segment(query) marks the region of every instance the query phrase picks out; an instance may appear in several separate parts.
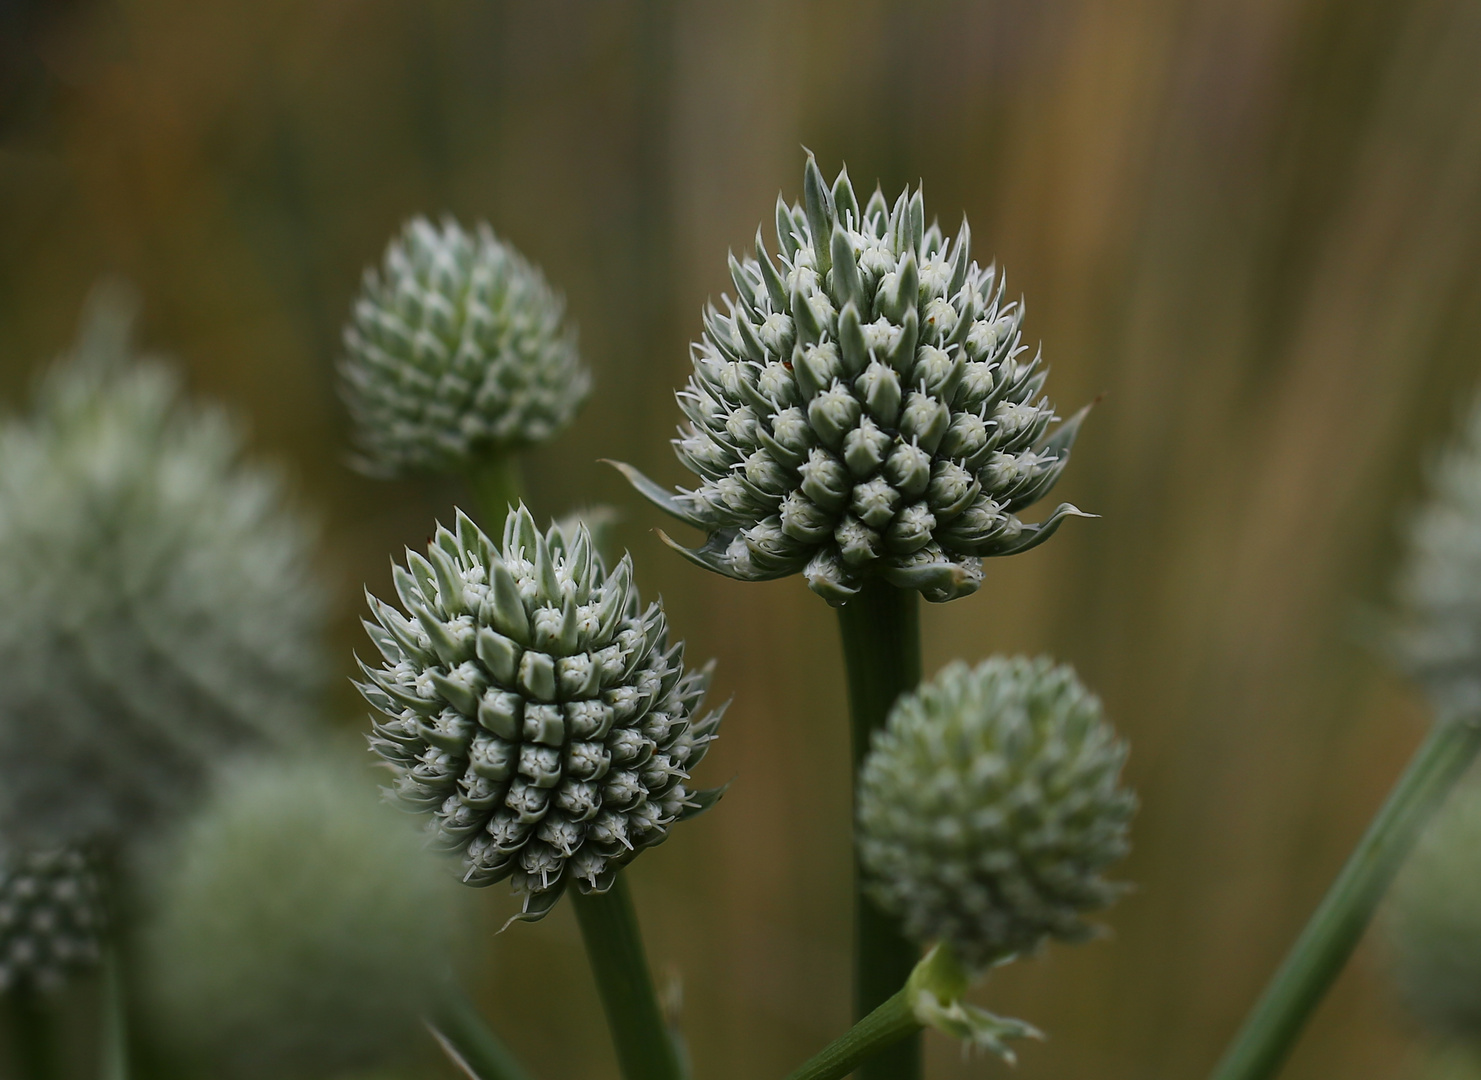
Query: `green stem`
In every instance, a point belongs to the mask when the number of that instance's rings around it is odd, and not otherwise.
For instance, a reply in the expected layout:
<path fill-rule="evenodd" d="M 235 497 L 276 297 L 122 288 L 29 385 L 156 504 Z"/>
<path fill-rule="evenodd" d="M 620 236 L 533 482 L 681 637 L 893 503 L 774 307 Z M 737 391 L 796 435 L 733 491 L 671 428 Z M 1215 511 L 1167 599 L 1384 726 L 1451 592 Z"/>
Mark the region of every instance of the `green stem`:
<path fill-rule="evenodd" d="M 127 1005 L 118 951 L 109 947 L 104 954 L 101 973 L 101 993 L 99 1074 L 100 1080 L 128 1080 L 130 1073 L 130 1048 L 127 1031 Z"/>
<path fill-rule="evenodd" d="M 1387 798 L 1213 1073 L 1212 1080 L 1259 1080 L 1275 1075 L 1305 1024 L 1348 959 L 1419 831 L 1481 749 L 1481 722 L 1469 717 L 1463 719 L 1443 718 L 1436 722 Z"/>
<path fill-rule="evenodd" d="M 448 988 L 428 1022 L 428 1027 L 449 1059 L 472 1080 L 530 1080 L 530 1075 L 500 1038 L 492 1031 L 475 1005 L 457 988 Z"/>
<path fill-rule="evenodd" d="M 4 994 L 9 1007 L 10 1035 L 12 1048 L 20 1080 L 51 1080 L 57 1075 L 52 1046 L 52 1018 L 49 1004 L 38 990 L 23 979 Z"/>
<path fill-rule="evenodd" d="M 509 510 L 519 504 L 523 491 L 518 454 L 513 451 L 494 451 L 486 454 L 471 466 L 466 475 L 485 530 L 497 541 Z"/>
<path fill-rule="evenodd" d="M 645 958 L 639 927 L 624 877 L 620 872 L 610 890 L 601 894 L 583 894 L 574 888 L 567 891 L 577 916 L 622 1073 L 626 1080 L 685 1080 L 686 1072 L 680 1061 L 676 1043 L 665 1025 Z"/>
<path fill-rule="evenodd" d="M 897 696 L 918 686 L 921 680 L 921 660 L 918 593 L 869 580 L 857 596 L 839 610 L 839 622 L 846 665 L 851 722 L 854 785 L 874 732 L 882 727 Z M 855 939 L 855 1017 L 866 1018 L 892 997 L 907 980 L 919 958 L 919 950 L 901 934 L 897 921 L 878 909 L 861 891 L 862 878 L 856 858 L 854 885 Z M 867 1063 L 861 1071 L 861 1080 L 914 1080 L 922 1075 L 921 1038 L 915 1033 Z"/>
<path fill-rule="evenodd" d="M 836 1040 L 791 1074 L 787 1080 L 837 1080 L 848 1075 L 865 1062 L 882 1060 L 881 1052 L 896 1046 L 903 1040 L 919 1036 L 922 1028 L 911 1007 L 909 989 L 902 988 L 862 1019 L 842 1037 Z"/>

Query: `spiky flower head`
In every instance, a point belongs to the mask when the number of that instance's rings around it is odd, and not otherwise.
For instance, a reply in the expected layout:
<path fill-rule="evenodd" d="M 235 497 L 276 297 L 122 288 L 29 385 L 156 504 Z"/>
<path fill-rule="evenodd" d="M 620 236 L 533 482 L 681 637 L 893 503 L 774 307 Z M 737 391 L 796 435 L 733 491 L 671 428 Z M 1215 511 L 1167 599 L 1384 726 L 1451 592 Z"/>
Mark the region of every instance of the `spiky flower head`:
<path fill-rule="evenodd" d="M 433 1006 L 450 971 L 461 919 L 460 891 L 445 861 L 429 853 L 404 816 L 381 804 L 371 779 L 316 751 L 288 759 L 264 759 L 238 764 L 157 860 L 147 885 L 151 913 L 136 947 L 145 1012 L 158 1039 L 175 1051 L 211 1063 L 211 1076 L 314 1079 L 381 1062 L 418 1043 L 420 1018 Z"/>
<path fill-rule="evenodd" d="M 1024 525 L 1016 515 L 1050 491 L 1066 464 L 1083 411 L 1046 438 L 1055 410 L 1040 393 L 1047 374 L 1021 344 L 1022 303 L 1003 301 L 1003 279 L 972 261 L 966 221 L 953 244 L 925 220 L 921 190 L 903 192 L 891 208 L 878 189 L 861 211 L 845 170 L 829 190 L 809 155 L 801 205 L 776 205 L 777 260 L 768 255 L 758 228 L 754 257 L 729 262 L 736 295 L 725 298 L 726 314 L 708 307 L 703 337 L 692 347 L 693 375 L 677 399 L 689 421 L 673 444 L 682 463 L 700 478 L 695 490 L 670 493 L 627 466 L 619 466 L 640 491 L 664 510 L 708 534 L 704 546 L 683 553 L 703 567 L 742 580 L 768 580 L 802 572 L 812 589 L 834 605 L 846 602 L 871 575 L 939 602 L 972 593 L 981 583 L 981 558 L 1021 553 L 1046 539 L 1075 508 L 1063 503 L 1041 523 Z"/>
<path fill-rule="evenodd" d="M 78 848 L 62 848 L 35 852 L 12 852 L 0 855 L 0 993 L 24 986 L 50 992 L 61 987 L 70 975 L 96 965 L 101 953 L 100 937 L 106 917 L 99 876 L 91 859 Z"/>
<path fill-rule="evenodd" d="M 571 882 L 585 892 L 605 892 L 618 869 L 644 848 L 665 840 L 671 825 L 710 806 L 721 792 L 692 790 L 685 782 L 715 734 L 723 709 L 697 718 L 711 669 L 684 670 L 682 642 L 669 645 L 663 606 L 640 604 L 628 555 L 609 574 L 584 525 L 541 533 L 523 504 L 506 518 L 501 546 L 459 511 L 454 532 L 439 526 L 424 558 L 408 550 L 406 567 L 394 567 L 394 583 L 406 614 L 369 596 L 374 621 L 364 624 L 385 660 L 380 669 L 362 665 L 369 681 L 359 688 L 380 714 L 370 743 L 395 772 L 394 792 L 405 805 L 430 813 L 429 831 L 438 847 L 462 853 L 465 882 L 483 886 L 511 876 L 528 919 L 543 916 Z"/>
<path fill-rule="evenodd" d="M 1473 777 L 1457 787 L 1429 825 L 1395 883 L 1386 920 L 1396 982 L 1410 1009 L 1438 1034 L 1457 1037 L 1481 1047 L 1481 907 L 1476 903 L 1481 884 L 1481 866 L 1475 854 L 1481 847 L 1481 785 Z"/>
<path fill-rule="evenodd" d="M 239 749 L 292 740 L 308 720 L 323 677 L 321 642 L 326 604 L 312 564 L 311 530 L 287 508 L 278 476 L 244 460 L 242 435 L 221 411 L 186 401 L 174 372 L 157 361 L 132 357 L 129 342 L 132 307 L 120 293 L 103 291 L 89 309 L 75 352 L 47 373 L 31 413 L 0 428 L 0 823 L 6 836 L 33 848 L 131 833 L 177 810 L 198 792 L 215 766 Z"/>
<path fill-rule="evenodd" d="M 546 441 L 568 425 L 590 389 L 590 377 L 577 352 L 575 330 L 565 317 L 564 302 L 533 264 L 481 223 L 471 235 L 449 216 L 439 226 L 416 216 L 388 246 L 380 270 L 368 268 L 344 334 L 346 353 L 340 367 L 343 393 L 356 424 L 363 465 L 370 471 L 392 474 L 413 470 L 462 471 L 484 456 Z"/>
<path fill-rule="evenodd" d="M 1438 461 L 1431 475 L 1431 493 L 1408 527 L 1409 551 L 1398 578 L 1398 593 L 1406 614 L 1394 639 L 1399 660 L 1443 710 L 1474 715 L 1481 707 L 1481 400 L 1477 400 L 1457 440 Z"/>
<path fill-rule="evenodd" d="M 907 934 L 917 941 L 945 940 L 969 968 L 980 968 L 1034 947 L 1047 936 L 1073 941 L 1091 932 L 1081 914 L 1108 905 L 1121 891 L 1098 874 L 1125 853 L 1135 798 L 1118 780 L 1127 751 L 1103 716 L 1100 701 L 1081 686 L 1073 671 L 1046 658 L 990 658 L 973 669 L 957 661 L 896 703 L 862 767 L 859 792 L 859 850 L 870 894 L 883 909 L 902 919 Z"/>

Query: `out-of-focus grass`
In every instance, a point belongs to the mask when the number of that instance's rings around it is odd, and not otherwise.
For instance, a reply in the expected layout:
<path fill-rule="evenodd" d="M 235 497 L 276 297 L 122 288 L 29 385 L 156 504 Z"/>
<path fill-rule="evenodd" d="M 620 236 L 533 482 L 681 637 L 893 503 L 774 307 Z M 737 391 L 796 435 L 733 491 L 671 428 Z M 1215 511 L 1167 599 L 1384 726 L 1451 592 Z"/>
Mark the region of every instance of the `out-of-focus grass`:
<path fill-rule="evenodd" d="M 1361 642 L 1361 607 L 1381 601 L 1396 530 L 1431 446 L 1469 395 L 1481 355 L 1481 12 L 1461 0 L 1207 0 L 755 3 L 728 8 L 655 2 L 513 4 L 507 0 L 73 1 L 11 16 L 0 110 L 0 386 L 13 396 L 68 335 L 81 298 L 100 271 L 127 273 L 148 296 L 146 338 L 182 355 L 197 389 L 233 401 L 327 517 L 326 558 L 341 588 L 340 654 L 349 673 L 361 581 L 385 591 L 389 552 L 422 540 L 461 495 L 452 482 L 379 484 L 350 474 L 331 374 L 339 326 L 362 268 L 413 211 L 487 217 L 566 289 L 600 385 L 576 432 L 530 462 L 533 501 L 546 513 L 598 499 L 619 505 L 644 590 L 662 594 L 694 654 L 720 657 L 717 694 L 737 699 L 705 775 L 737 781 L 720 807 L 635 865 L 635 886 L 656 966 L 682 970 L 690 1041 L 702 1076 L 778 1076 L 847 1023 L 847 786 L 844 719 L 832 614 L 796 580 L 754 587 L 707 576 L 664 551 L 646 530 L 656 521 L 595 458 L 616 456 L 678 481 L 666 443 L 701 302 L 727 288 L 724 250 L 745 247 L 779 191 L 798 194 L 802 142 L 865 187 L 924 179 L 929 205 L 949 229 L 967 211 L 980 257 L 1000 259 L 1053 368 L 1049 389 L 1064 412 L 1104 391 L 1061 492 L 1103 519 L 1070 524 L 1044 549 L 991 566 L 982 594 L 926 613 L 928 667 L 997 650 L 1049 650 L 1076 664 L 1133 742 L 1130 774 L 1144 801 L 1126 874 L 1140 889 L 1108 916 L 1113 938 L 996 973 L 983 1000 L 1049 1030 L 1050 1042 L 1024 1051 L 1019 1077 L 1184 1078 L 1207 1068 L 1418 737 L 1422 709 Z M 574 926 L 564 912 L 489 940 L 484 1005 L 544 1076 L 613 1075 Z M 1410 1041 L 1365 954 L 1323 1008 L 1287 1076 L 1384 1077 Z M 931 1046 L 936 1076 L 989 1074 L 942 1041 Z M 348 691 L 338 701 L 347 726 L 360 712 Z M 491 931 L 510 904 L 490 895 Z"/>

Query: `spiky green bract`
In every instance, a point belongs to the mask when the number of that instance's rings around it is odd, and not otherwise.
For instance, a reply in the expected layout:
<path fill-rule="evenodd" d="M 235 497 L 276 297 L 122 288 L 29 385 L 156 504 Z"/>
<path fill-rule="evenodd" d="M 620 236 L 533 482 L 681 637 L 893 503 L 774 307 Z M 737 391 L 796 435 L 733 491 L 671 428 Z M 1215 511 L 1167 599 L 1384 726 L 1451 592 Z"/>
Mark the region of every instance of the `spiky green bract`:
<path fill-rule="evenodd" d="M 1126 750 L 1102 715 L 1101 702 L 1082 687 L 1071 669 L 1044 658 L 991 658 L 972 669 L 958 661 L 897 702 L 862 767 L 858 801 L 859 852 L 871 895 L 883 909 L 901 918 L 907 934 L 918 941 L 945 940 L 968 968 L 982 969 L 1010 955 L 1033 949 L 1046 935 L 1073 941 L 1090 933 L 1081 913 L 1108 905 L 1121 891 L 1098 874 L 1127 851 L 1127 829 L 1135 808 L 1135 796 L 1118 782 Z"/>
<path fill-rule="evenodd" d="M 415 827 L 377 797 L 373 780 L 314 753 L 242 764 L 232 771 L 167 850 L 148 886 L 153 912 L 139 940 L 142 994 L 155 1035 L 180 1053 L 212 1063 L 211 1074 L 245 1078 L 316 1078 L 379 1063 L 421 1040 L 420 1020 L 433 1007 L 450 972 L 460 915 L 459 892 L 451 867 L 425 849 Z"/>
<path fill-rule="evenodd" d="M 1016 514 L 1049 492 L 1067 463 L 1081 414 L 1045 437 L 1055 411 L 1040 392 L 1047 374 L 1020 342 L 1021 303 L 1004 303 L 1001 276 L 971 261 L 966 221 L 953 244 L 925 220 L 921 191 L 904 191 L 891 208 L 878 190 L 861 211 L 845 170 L 829 190 L 809 155 L 801 205 L 776 205 L 777 260 L 766 252 L 758 229 L 754 258 L 729 261 L 736 297 L 705 312 L 705 332 L 692 349 L 694 372 L 678 400 L 689 421 L 673 444 L 682 463 L 701 479 L 695 490 L 671 493 L 623 465 L 637 489 L 669 513 L 709 534 L 705 545 L 685 554 L 705 568 L 742 580 L 767 580 L 802 572 L 813 590 L 835 605 L 845 603 L 871 574 L 940 602 L 974 592 L 981 583 L 981 557 L 1016 554 L 1044 541 L 1075 508 L 1064 503 L 1038 525 L 1024 525 Z"/>
<path fill-rule="evenodd" d="M 364 625 L 385 659 L 380 669 L 362 665 L 369 681 L 359 688 L 380 714 L 370 744 L 395 772 L 394 792 L 407 806 L 430 813 L 429 830 L 437 846 L 462 854 L 466 882 L 483 886 L 511 876 L 529 919 L 544 915 L 571 882 L 587 893 L 608 890 L 616 870 L 644 848 L 665 840 L 671 825 L 710 806 L 721 792 L 691 790 L 685 782 L 715 734 L 723 709 L 698 719 L 711 668 L 684 671 L 682 642 L 670 645 L 661 603 L 642 607 L 626 554 L 609 575 L 584 525 L 541 533 L 523 504 L 506 521 L 499 546 L 459 510 L 454 532 L 439 526 L 425 558 L 408 550 L 406 568 L 394 567 L 394 580 L 405 614 L 369 596 L 374 621 Z"/>
<path fill-rule="evenodd" d="M 564 304 L 538 269 L 481 223 L 471 235 L 449 216 L 438 226 L 417 216 L 388 247 L 380 270 L 369 268 L 344 333 L 346 353 L 340 367 L 344 396 L 354 419 L 366 469 L 391 474 L 414 470 L 462 471 L 475 464 L 481 456 L 546 441 L 569 423 L 589 391 L 590 377 L 578 355 L 574 328 L 565 319 Z"/>
<path fill-rule="evenodd" d="M 287 741 L 300 734 L 324 679 L 321 643 L 326 603 L 312 564 L 312 532 L 286 505 L 278 476 L 244 460 L 241 434 L 222 412 L 187 401 L 172 370 L 153 360 L 134 360 L 129 345 L 132 306 L 106 291 L 89 308 L 75 352 L 54 366 L 40 386 L 32 412 L 0 427 L 0 824 L 13 842 L 35 849 L 102 836 L 126 837 L 176 812 L 196 794 L 216 766 L 239 749 Z"/>
<path fill-rule="evenodd" d="M 1481 907 L 1476 898 L 1481 895 L 1481 785 L 1474 777 L 1456 788 L 1428 827 L 1394 884 L 1386 923 L 1392 945 L 1393 966 L 1400 992 L 1415 1014 L 1437 1033 L 1461 1038 L 1481 1047 Z"/>
<path fill-rule="evenodd" d="M 100 935 L 106 918 L 99 876 L 90 858 L 78 849 L 64 848 L 45 851 L 0 854 L 0 992 L 29 987 L 51 992 L 61 987 L 70 975 L 96 965 L 101 955 Z"/>
<path fill-rule="evenodd" d="M 1399 659 L 1442 710 L 1473 715 L 1481 713 L 1481 403 L 1476 402 L 1458 438 L 1432 470 L 1430 498 L 1419 509 L 1408 528 L 1409 551 L 1398 578 L 1398 596 L 1407 611 L 1395 637 Z"/>

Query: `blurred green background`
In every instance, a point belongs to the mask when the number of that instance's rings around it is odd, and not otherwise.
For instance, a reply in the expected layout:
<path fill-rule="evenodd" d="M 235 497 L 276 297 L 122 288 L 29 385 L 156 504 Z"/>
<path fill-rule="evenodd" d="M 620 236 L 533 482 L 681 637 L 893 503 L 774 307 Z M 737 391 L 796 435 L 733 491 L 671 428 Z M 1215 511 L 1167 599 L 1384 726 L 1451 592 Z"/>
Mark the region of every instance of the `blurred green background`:
<path fill-rule="evenodd" d="M 1468 0 L 1035 0 L 706 4 L 479 0 L 2 0 L 0 7 L 0 391 L 12 404 L 71 335 L 83 295 L 102 273 L 124 274 L 145 293 L 145 341 L 180 357 L 196 390 L 232 403 L 324 521 L 324 563 L 339 590 L 338 655 L 350 673 L 362 584 L 389 590 L 389 554 L 422 542 L 463 494 L 454 482 L 373 482 L 346 469 L 347 430 L 332 382 L 340 326 L 363 268 L 412 212 L 486 218 L 565 289 L 599 386 L 575 431 L 527 463 L 533 503 L 546 514 L 595 500 L 618 505 L 646 593 L 662 593 L 694 657 L 718 656 L 717 696 L 737 699 L 701 778 L 736 781 L 722 804 L 631 871 L 655 967 L 682 977 L 686 1029 L 702 1077 L 779 1077 L 847 1024 L 847 752 L 834 614 L 796 580 L 750 586 L 706 575 L 664 550 L 648 530 L 659 522 L 596 457 L 622 457 L 671 482 L 683 477 L 667 446 L 701 304 L 727 288 L 726 248 L 745 249 L 779 191 L 797 197 L 805 143 L 830 174 L 845 160 L 859 188 L 924 180 L 928 206 L 951 232 L 967 212 L 981 260 L 996 257 L 1028 300 L 1027 339 L 1042 341 L 1062 413 L 1104 392 L 1059 492 L 1103 518 L 1070 524 L 1044 549 L 991 565 L 981 594 L 925 613 L 927 668 L 1000 650 L 1050 651 L 1075 663 L 1133 743 L 1129 773 L 1144 802 L 1125 876 L 1139 888 L 1106 918 L 1113 934 L 1084 948 L 1058 948 L 994 975 L 980 999 L 1051 1033 L 1023 1052 L 1018 1077 L 1174 1078 L 1205 1072 L 1419 737 L 1423 707 L 1364 641 L 1429 453 L 1471 394 L 1481 335 L 1481 11 Z M 511 904 L 499 888 L 488 893 L 481 1001 L 508 1039 L 548 1078 L 616 1075 L 570 912 L 492 937 Z M 1323 1007 L 1286 1076 L 1392 1077 L 1415 1041 L 1367 948 Z M 931 1041 L 932 1076 L 1002 1076 L 1004 1067 Z M 343 726 L 364 723 L 348 688 L 334 705 Z"/>

